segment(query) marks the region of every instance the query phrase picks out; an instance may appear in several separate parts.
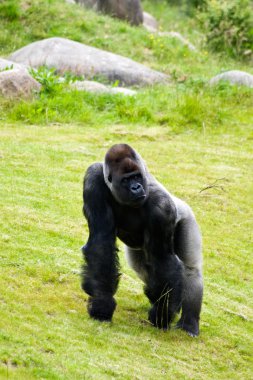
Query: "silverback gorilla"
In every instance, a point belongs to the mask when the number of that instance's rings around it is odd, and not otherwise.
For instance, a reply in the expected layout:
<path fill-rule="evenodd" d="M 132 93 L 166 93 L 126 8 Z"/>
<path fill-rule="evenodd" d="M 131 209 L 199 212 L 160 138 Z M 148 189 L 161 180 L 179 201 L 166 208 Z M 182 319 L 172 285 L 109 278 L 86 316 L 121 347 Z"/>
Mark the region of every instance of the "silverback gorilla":
<path fill-rule="evenodd" d="M 89 295 L 88 312 L 92 318 L 102 321 L 111 321 L 116 305 L 114 297 L 119 281 L 119 265 L 116 244 L 117 236 L 126 246 L 126 255 L 129 265 L 134 269 L 145 285 L 144 290 L 151 304 L 151 308 L 148 315 L 150 323 L 159 328 L 168 329 L 175 315 L 182 309 L 181 317 L 176 326 L 184 330 L 191 336 L 197 336 L 199 332 L 199 320 L 201 308 L 203 289 L 202 272 L 201 235 L 192 210 L 186 203 L 170 194 L 148 171 L 143 160 L 137 152 L 127 144 L 118 144 L 111 147 L 106 154 L 104 163 L 95 163 L 89 167 L 85 175 L 83 195 L 84 203 L 83 211 L 88 222 L 89 232 L 88 242 L 82 249 L 85 261 L 82 273 L 82 288 Z"/>

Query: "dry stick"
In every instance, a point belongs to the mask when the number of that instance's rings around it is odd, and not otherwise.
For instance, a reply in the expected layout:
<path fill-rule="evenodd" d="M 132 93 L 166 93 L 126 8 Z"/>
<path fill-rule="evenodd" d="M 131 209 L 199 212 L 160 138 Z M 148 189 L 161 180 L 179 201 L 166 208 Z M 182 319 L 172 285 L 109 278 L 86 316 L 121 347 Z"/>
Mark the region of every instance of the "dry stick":
<path fill-rule="evenodd" d="M 244 320 L 248 321 L 252 321 L 252 319 L 250 319 L 250 318 L 246 316 L 241 313 L 238 313 L 222 307 L 221 309 L 225 311 L 226 313 L 237 316 Z"/>
<path fill-rule="evenodd" d="M 215 184 L 219 181 L 226 180 L 226 177 L 221 178 L 217 179 L 216 178 L 215 182 L 207 186 L 198 192 L 200 193 L 206 190 L 213 188 L 217 188 L 223 190 L 221 191 L 225 191 L 224 187 L 221 185 L 217 185 Z"/>

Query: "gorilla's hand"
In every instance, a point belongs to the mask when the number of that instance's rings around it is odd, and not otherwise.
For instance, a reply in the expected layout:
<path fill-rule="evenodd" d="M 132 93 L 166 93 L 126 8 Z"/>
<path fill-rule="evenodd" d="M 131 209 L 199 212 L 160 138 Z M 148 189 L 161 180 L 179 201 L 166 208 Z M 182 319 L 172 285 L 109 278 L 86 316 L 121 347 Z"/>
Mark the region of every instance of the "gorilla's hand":
<path fill-rule="evenodd" d="M 89 314 L 91 317 L 100 321 L 111 321 L 113 313 L 116 307 L 116 302 L 113 297 L 109 296 L 101 296 L 97 297 L 90 297 L 88 301 L 88 306 L 87 306 Z"/>

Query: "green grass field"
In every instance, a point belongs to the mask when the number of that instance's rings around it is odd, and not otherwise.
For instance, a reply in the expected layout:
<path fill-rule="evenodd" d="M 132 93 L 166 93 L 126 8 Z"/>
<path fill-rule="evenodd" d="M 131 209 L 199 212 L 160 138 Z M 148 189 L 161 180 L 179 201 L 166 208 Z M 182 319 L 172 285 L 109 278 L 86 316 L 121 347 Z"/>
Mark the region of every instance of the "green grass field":
<path fill-rule="evenodd" d="M 253 74 L 251 64 L 208 53 L 201 44 L 201 34 L 194 19 L 190 19 L 177 8 L 169 8 L 145 0 L 145 8 L 161 19 L 162 28 L 179 30 L 198 46 L 199 52 L 190 52 L 178 42 L 164 38 L 158 41 L 142 28 L 133 28 L 124 23 L 68 5 L 61 1 L 13 1 L 4 2 L 11 5 L 2 17 L 0 4 L 0 56 L 5 57 L 12 51 L 32 41 L 54 35 L 70 38 L 128 56 L 140 62 L 172 75 L 174 80 L 171 85 L 139 90 L 138 95 L 130 98 L 108 95 L 94 95 L 68 90 L 67 85 L 58 84 L 56 76 L 49 77 L 40 96 L 30 101 L 0 99 L 0 252 L 1 266 L 0 289 L 0 379 L 72 379 L 183 379 L 204 380 L 233 379 L 251 380 L 253 372 L 252 348 L 253 344 L 252 257 L 253 188 L 252 184 L 253 102 L 252 90 L 232 87 L 224 84 L 214 88 L 207 86 L 210 77 L 225 69 L 243 69 Z M 126 265 L 123 245 L 119 242 L 122 277 L 116 298 L 118 304 L 112 324 L 91 321 L 86 310 L 87 296 L 81 291 L 79 273 L 82 262 L 80 247 L 86 242 L 88 235 L 87 225 L 82 215 L 82 181 L 85 170 L 91 163 L 102 160 L 107 149 L 113 144 L 126 141 L 141 153 L 152 173 L 173 193 L 185 200 L 192 206 L 203 233 L 204 274 L 205 290 L 199 337 L 194 340 L 182 331 L 172 329 L 167 332 L 156 330 L 147 323 L 148 300 L 143 295 L 141 282 Z"/>

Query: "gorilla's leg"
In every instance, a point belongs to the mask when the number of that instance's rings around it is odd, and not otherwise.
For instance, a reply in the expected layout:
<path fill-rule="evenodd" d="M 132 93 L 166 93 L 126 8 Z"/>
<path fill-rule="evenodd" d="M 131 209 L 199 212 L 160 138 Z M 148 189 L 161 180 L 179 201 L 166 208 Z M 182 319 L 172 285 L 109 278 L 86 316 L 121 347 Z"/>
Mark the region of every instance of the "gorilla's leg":
<path fill-rule="evenodd" d="M 169 328 L 171 322 L 181 306 L 182 280 L 182 266 L 176 255 L 167 255 L 163 264 L 160 260 L 147 259 L 147 255 L 143 250 L 126 247 L 126 258 L 130 266 L 145 284 L 145 293 L 151 302 L 152 306 L 149 312 L 149 319 L 152 324 L 157 327 L 166 329 Z"/>
<path fill-rule="evenodd" d="M 182 305 L 182 314 L 177 326 L 187 331 L 190 336 L 197 336 L 199 333 L 199 321 L 202 301 L 203 291 L 202 266 L 201 241 L 201 237 L 199 229 L 194 217 L 190 214 L 188 217 L 183 219 L 177 224 L 174 241 L 175 247 L 175 252 L 182 261 L 185 267 L 184 272 L 183 300 Z"/>
<path fill-rule="evenodd" d="M 148 277 L 145 288 L 145 293 L 151 302 L 152 306 L 149 312 L 149 320 L 156 327 L 165 329 L 169 328 L 176 314 L 181 309 L 183 280 L 182 276 L 183 268 L 181 261 L 177 257 L 176 255 L 170 254 L 163 260 L 153 260 L 149 268 Z"/>

